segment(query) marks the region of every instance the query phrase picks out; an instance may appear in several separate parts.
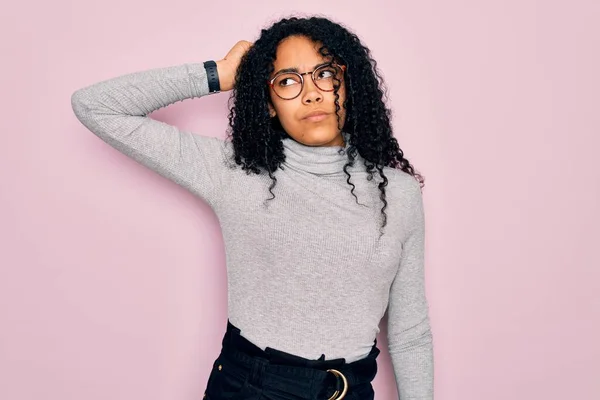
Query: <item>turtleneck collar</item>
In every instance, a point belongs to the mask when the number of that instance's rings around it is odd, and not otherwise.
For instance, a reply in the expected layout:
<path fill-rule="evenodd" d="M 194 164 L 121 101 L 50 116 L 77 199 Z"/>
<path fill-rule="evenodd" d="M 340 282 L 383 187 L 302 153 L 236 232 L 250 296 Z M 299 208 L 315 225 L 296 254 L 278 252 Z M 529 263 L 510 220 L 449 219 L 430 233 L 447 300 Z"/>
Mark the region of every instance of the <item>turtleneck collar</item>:
<path fill-rule="evenodd" d="M 344 146 L 308 146 L 298 142 L 288 136 L 282 140 L 284 151 L 286 158 L 285 163 L 294 169 L 296 169 L 318 175 L 322 175 L 343 174 L 343 166 L 349 161 L 346 152 L 349 146 L 349 133 L 343 133 L 345 144 Z"/>

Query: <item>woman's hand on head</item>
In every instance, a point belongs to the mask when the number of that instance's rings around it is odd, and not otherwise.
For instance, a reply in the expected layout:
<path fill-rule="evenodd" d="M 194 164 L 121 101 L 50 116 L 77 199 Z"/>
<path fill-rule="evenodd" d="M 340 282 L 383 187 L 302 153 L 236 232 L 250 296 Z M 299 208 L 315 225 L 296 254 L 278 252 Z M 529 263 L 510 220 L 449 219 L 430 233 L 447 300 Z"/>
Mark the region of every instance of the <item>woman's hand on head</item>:
<path fill-rule="evenodd" d="M 216 62 L 221 91 L 228 91 L 232 89 L 235 81 L 235 74 L 243 56 L 253 44 L 249 41 L 241 40 L 236 43 L 230 50 L 224 58 Z"/>

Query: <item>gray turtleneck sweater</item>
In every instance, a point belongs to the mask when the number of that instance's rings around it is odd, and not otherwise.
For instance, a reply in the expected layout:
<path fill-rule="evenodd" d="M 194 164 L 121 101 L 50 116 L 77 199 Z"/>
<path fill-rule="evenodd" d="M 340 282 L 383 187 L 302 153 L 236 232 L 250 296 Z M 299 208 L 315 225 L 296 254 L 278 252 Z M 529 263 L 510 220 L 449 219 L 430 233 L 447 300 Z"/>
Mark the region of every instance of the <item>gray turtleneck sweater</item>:
<path fill-rule="evenodd" d="M 368 355 L 378 333 L 380 320 L 388 312 L 388 343 L 401 400 L 433 398 L 433 361 L 432 342 L 424 284 L 424 214 L 420 186 L 413 177 L 397 169 L 385 167 L 384 171 L 389 180 L 387 188 L 387 225 L 380 241 L 381 207 L 378 172 L 369 182 L 361 156 L 349 170 L 359 204 L 352 195 L 342 168 L 348 159 L 340 147 L 310 147 L 288 138 L 283 139 L 286 160 L 276 173 L 275 200 L 264 201 L 272 196 L 268 190 L 271 180 L 267 174 L 247 174 L 232 161 L 233 149 L 230 141 L 180 130 L 176 127 L 150 118 L 148 114 L 169 104 L 209 94 L 203 63 L 192 63 L 127 74 L 77 90 L 72 96 L 72 109 L 83 125 L 109 145 L 202 198 L 210 205 L 219 219 L 225 244 L 228 281 L 228 318 L 240 328 L 243 336 L 263 349 L 267 346 L 307 358 L 345 358 L 349 363 Z"/>

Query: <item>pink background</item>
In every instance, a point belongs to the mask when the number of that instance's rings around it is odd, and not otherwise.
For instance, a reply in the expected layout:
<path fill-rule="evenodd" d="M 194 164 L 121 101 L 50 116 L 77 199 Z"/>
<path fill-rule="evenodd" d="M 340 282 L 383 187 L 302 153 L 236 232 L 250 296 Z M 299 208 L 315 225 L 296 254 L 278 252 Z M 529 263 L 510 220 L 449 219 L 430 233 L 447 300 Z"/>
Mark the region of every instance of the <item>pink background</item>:
<path fill-rule="evenodd" d="M 409 158 L 426 177 L 427 249 L 427 286 L 435 344 L 436 400 L 600 399 L 600 252 L 600 169 L 597 164 L 600 127 L 600 3 L 596 1 L 395 1 L 346 2 L 309 0 L 298 3 L 300 12 L 320 12 L 352 27 L 372 50 L 388 84 L 396 134 Z M 15 3 L 2 9 L 2 104 L 4 124 L 0 138 L 0 398 L 8 400 L 201 399 L 212 362 L 218 354 L 226 320 L 226 281 L 223 243 L 216 217 L 205 203 L 110 148 L 85 129 L 71 112 L 70 95 L 79 87 L 134 71 L 221 58 L 238 39 L 254 40 L 263 26 L 294 9 L 283 8 L 280 1 L 212 3 L 178 0 L 155 5 L 144 1 L 57 2 Z M 227 94 L 179 103 L 155 113 L 153 117 L 205 135 L 225 137 Z M 383 329 L 379 337 L 382 348 L 375 388 L 379 400 L 397 398 Z"/>

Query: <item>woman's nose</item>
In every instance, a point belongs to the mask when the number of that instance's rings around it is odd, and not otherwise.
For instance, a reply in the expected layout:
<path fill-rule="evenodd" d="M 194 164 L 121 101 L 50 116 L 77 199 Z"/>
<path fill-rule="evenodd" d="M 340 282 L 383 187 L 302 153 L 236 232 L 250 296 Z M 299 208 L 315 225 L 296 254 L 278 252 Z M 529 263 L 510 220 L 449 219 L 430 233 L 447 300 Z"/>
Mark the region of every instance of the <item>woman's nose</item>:
<path fill-rule="evenodd" d="M 319 89 L 317 88 L 312 79 L 306 79 L 303 90 L 304 91 L 303 98 L 303 102 L 307 103 L 316 102 L 320 102 L 323 100 L 323 96 Z"/>

